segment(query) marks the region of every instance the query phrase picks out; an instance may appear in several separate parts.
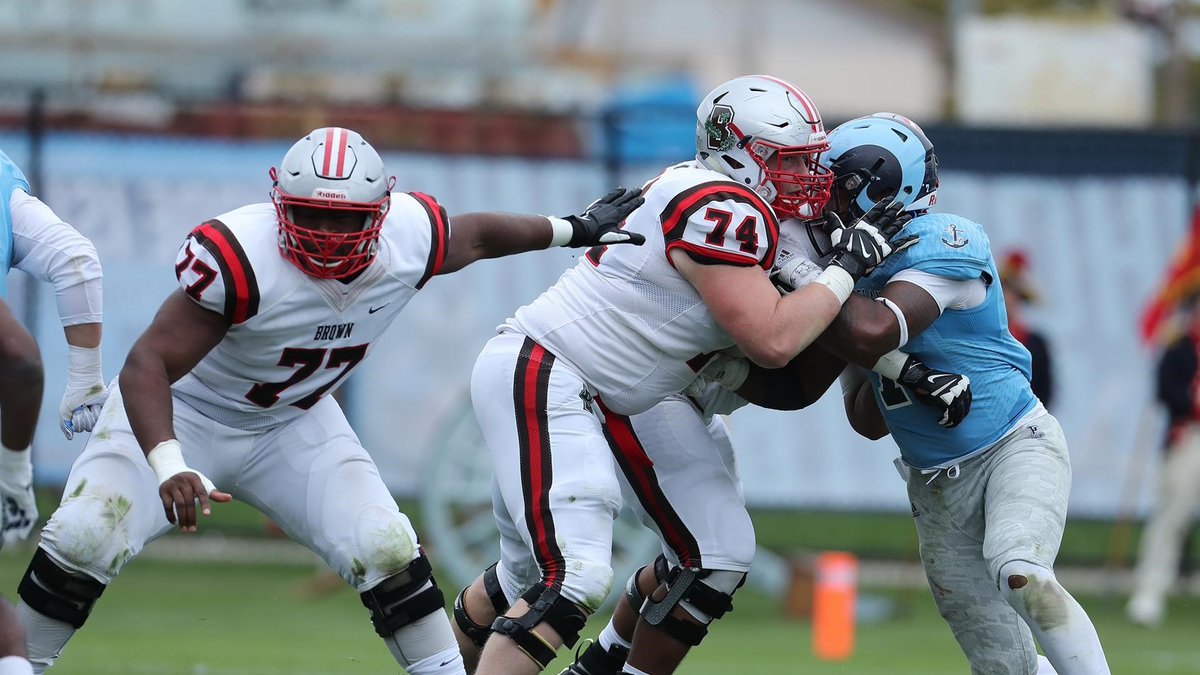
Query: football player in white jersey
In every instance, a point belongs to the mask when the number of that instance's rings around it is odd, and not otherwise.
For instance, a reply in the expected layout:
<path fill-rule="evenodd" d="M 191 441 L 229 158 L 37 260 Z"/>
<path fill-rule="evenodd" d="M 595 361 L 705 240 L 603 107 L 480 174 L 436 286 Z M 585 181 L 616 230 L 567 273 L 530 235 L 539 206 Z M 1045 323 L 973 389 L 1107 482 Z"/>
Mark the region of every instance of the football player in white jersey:
<path fill-rule="evenodd" d="M 469 665 L 479 653 L 479 675 L 538 673 L 547 666 L 563 643 L 573 647 L 586 618 L 609 593 L 612 525 L 622 498 L 606 433 L 615 420 L 647 411 L 685 388 L 714 352 L 737 347 L 756 365 L 774 369 L 786 365 L 825 329 L 848 297 L 856 280 L 892 253 L 891 237 L 908 221 L 898 207 L 884 205 L 836 233 L 830 264 L 808 286 L 782 297 L 768 276 L 777 255 L 779 217 L 820 214 L 829 194 L 830 176 L 816 161 L 828 144 L 820 116 L 810 99 L 795 86 L 770 76 L 747 76 L 724 83 L 703 99 L 698 111 L 697 160 L 670 167 L 645 187 L 646 204 L 629 216 L 624 230 L 645 235 L 646 245 L 637 249 L 596 247 L 543 294 L 506 321 L 478 358 L 472 378 L 472 404 L 494 461 L 493 502 L 501 537 L 501 560 L 461 593 L 455 604 L 456 628 Z M 725 612 L 746 571 L 718 556 L 711 561 L 687 560 L 671 574 L 679 581 L 653 611 L 656 622 L 673 612 L 680 601 L 709 618 Z M 663 623 L 683 641 L 695 640 L 697 632 L 679 620 Z M 646 466 L 644 455 L 622 458 Z"/>
<path fill-rule="evenodd" d="M 681 599 L 675 611 L 659 618 L 661 600 L 685 576 L 684 568 L 734 570 L 748 575 L 756 549 L 752 520 L 746 508 L 734 446 L 722 416 L 750 403 L 781 410 L 800 410 L 819 399 L 844 368 L 845 362 L 812 344 L 781 370 L 761 369 L 733 352 L 717 352 L 683 393 L 669 397 L 646 412 L 627 417 L 612 415 L 603 424 L 619 468 L 623 494 L 641 521 L 660 536 L 664 553 L 637 571 L 625 585 L 625 598 L 598 637 L 561 675 L 616 675 L 632 657 L 639 671 L 656 674 L 673 672 L 692 646 L 701 642 L 717 615 L 700 612 L 689 599 Z M 829 257 L 827 243 L 810 238 L 810 228 L 794 218 L 780 224 L 780 252 L 772 275 L 782 292 L 804 283 L 818 273 Z M 958 385 L 921 401 L 935 406 L 927 412 L 933 418 L 948 413 L 946 426 L 954 427 L 969 413 L 971 392 L 967 378 L 929 369 L 915 359 L 901 382 L 915 394 L 929 388 L 929 376 L 948 376 Z M 868 299 L 852 296 L 846 305 Z M 888 369 L 886 361 L 873 366 Z"/>
<path fill-rule="evenodd" d="M 391 191 L 394 182 L 376 151 L 356 132 L 334 127 L 315 130 L 292 146 L 273 175 L 272 201 L 235 209 L 192 230 L 174 262 L 179 285 L 131 350 L 87 448 L 73 466 L 62 503 L 51 518 L 19 588 L 29 656 L 38 674 L 52 665 L 111 580 L 150 541 L 174 527 L 191 532 L 213 503 L 240 498 L 265 513 L 295 540 L 312 549 L 358 591 L 376 629 L 400 665 L 414 675 L 464 672 L 442 599 L 410 521 L 401 512 L 333 397 L 327 395 L 359 364 L 413 295 L 433 277 L 458 270 L 474 261 L 558 245 L 579 246 L 640 242 L 639 235 L 618 230 L 621 221 L 641 203 L 640 190 L 617 190 L 594 202 L 582 215 L 559 218 L 480 212 L 451 218 L 430 195 Z"/>

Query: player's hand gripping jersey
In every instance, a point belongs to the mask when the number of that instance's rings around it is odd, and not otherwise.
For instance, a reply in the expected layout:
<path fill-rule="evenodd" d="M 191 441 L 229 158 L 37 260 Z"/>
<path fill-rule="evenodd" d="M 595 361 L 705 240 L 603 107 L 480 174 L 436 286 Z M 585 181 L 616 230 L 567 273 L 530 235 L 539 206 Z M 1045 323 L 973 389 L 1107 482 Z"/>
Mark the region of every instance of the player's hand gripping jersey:
<path fill-rule="evenodd" d="M 644 188 L 645 204 L 626 220 L 625 229 L 646 236 L 645 246 L 594 247 L 541 296 L 519 310 L 504 326 L 529 336 L 557 356 L 572 364 L 612 411 L 628 415 L 645 411 L 665 397 L 684 390 L 707 359 L 706 354 L 732 346 L 735 342 L 715 321 L 698 292 L 672 265 L 667 254 L 677 248 L 703 264 L 757 265 L 769 270 L 775 257 L 779 224 L 771 208 L 755 192 L 693 161 L 671 167 Z"/>
<path fill-rule="evenodd" d="M 432 197 L 417 193 L 393 193 L 390 209 L 383 224 L 376 260 L 350 283 L 308 276 L 279 254 L 279 228 L 274 207 L 269 203 L 246 206 L 197 226 L 179 249 L 175 269 L 181 287 L 197 304 L 225 316 L 231 326 L 223 339 L 186 375 L 172 386 L 176 394 L 211 418 L 234 427 L 247 429 L 271 426 L 300 414 L 345 380 L 411 298 L 442 266 L 450 233 L 447 215 Z"/>

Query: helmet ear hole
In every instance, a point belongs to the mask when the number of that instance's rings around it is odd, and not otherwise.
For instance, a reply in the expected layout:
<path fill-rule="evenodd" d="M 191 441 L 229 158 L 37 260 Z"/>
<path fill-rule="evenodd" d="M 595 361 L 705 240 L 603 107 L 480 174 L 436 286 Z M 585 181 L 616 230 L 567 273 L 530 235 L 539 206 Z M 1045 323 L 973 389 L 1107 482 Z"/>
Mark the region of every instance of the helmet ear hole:
<path fill-rule="evenodd" d="M 722 159 L 732 168 L 739 171 L 745 168 L 745 165 L 734 158 L 728 155 L 722 155 Z"/>

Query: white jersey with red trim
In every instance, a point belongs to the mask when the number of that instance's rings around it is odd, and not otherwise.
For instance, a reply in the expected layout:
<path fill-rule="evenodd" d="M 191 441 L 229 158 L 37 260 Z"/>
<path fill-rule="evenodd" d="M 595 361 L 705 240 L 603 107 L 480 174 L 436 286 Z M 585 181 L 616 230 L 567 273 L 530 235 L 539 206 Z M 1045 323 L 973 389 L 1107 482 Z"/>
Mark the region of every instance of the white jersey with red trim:
<path fill-rule="evenodd" d="M 296 416 L 340 385 L 419 289 L 438 271 L 444 261 L 450 233 L 448 216 L 432 197 L 418 193 L 393 193 L 389 212 L 383 224 L 376 258 L 359 277 L 348 283 L 309 277 L 281 256 L 278 244 L 278 224 L 272 203 L 245 206 L 200 225 L 187 237 L 176 258 L 176 274 L 183 291 L 201 306 L 225 316 L 231 325 L 223 339 L 184 377 L 173 385 L 174 392 L 207 416 L 236 428 L 253 429 L 268 427 Z"/>
<path fill-rule="evenodd" d="M 734 341 L 712 316 L 698 292 L 669 262 L 668 251 L 678 248 L 702 264 L 727 264 L 770 268 L 776 253 L 778 222 L 770 206 L 752 190 L 693 161 L 669 168 L 644 188 L 645 204 L 627 218 L 624 228 L 647 237 L 644 246 L 593 247 L 546 292 L 522 308 L 502 327 L 526 334 L 561 359 L 572 364 L 612 411 L 628 415 L 645 411 L 667 396 L 682 390 L 692 380 L 709 353 L 732 346 Z"/>

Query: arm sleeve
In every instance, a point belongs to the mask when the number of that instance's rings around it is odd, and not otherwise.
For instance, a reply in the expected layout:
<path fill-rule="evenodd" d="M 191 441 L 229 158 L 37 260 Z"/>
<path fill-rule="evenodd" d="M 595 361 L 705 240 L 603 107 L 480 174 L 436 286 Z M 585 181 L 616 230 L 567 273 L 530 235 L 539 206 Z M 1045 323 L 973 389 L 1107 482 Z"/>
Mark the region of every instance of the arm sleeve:
<path fill-rule="evenodd" d="M 14 190 L 10 201 L 13 229 L 13 266 L 31 275 L 40 281 L 50 283 L 54 286 L 59 317 L 64 327 L 75 325 L 102 322 L 102 268 L 95 248 L 91 241 L 57 216 L 47 205 L 22 190 Z"/>
<path fill-rule="evenodd" d="M 938 304 L 940 310 L 944 312 L 948 309 L 969 309 L 975 307 L 986 299 L 987 286 L 981 277 L 966 279 L 954 279 L 909 268 L 896 273 L 888 282 L 904 281 L 915 284 L 928 292 Z"/>

